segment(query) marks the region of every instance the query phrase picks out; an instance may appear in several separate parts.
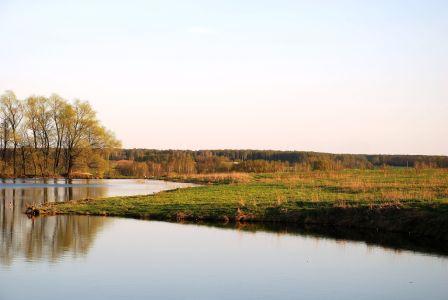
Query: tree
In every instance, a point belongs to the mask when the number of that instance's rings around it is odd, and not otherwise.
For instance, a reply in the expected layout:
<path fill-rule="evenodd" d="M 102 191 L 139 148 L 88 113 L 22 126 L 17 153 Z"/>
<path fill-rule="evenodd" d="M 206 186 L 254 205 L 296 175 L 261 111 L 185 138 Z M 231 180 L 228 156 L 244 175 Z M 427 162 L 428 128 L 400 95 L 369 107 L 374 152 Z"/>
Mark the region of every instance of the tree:
<path fill-rule="evenodd" d="M 56 174 L 59 168 L 64 140 L 65 135 L 68 127 L 71 111 L 70 104 L 68 104 L 66 100 L 55 94 L 51 95 L 49 100 L 51 109 L 51 117 L 54 125 L 55 135 L 54 149 L 53 160 L 53 173 Z"/>
<path fill-rule="evenodd" d="M 21 102 L 17 99 L 15 94 L 11 91 L 7 91 L 1 98 L 0 102 L 2 114 L 4 118 L 9 125 L 11 131 L 11 135 L 13 146 L 13 174 L 15 177 L 16 173 L 17 147 L 20 141 L 19 127 L 23 117 L 23 106 Z"/>
<path fill-rule="evenodd" d="M 96 114 L 88 102 L 82 102 L 77 99 L 71 107 L 70 105 L 67 114 L 67 127 L 64 140 L 65 162 L 67 172 L 67 176 L 71 176 L 72 171 L 80 154 L 86 149 L 93 149 L 97 151 L 106 150 L 119 146 L 119 143 L 112 134 L 100 125 L 96 117 Z"/>
<path fill-rule="evenodd" d="M 24 100 L 18 100 L 13 92 L 7 91 L 0 99 L 0 145 L 1 171 L 3 175 L 10 174 L 17 175 L 20 168 L 20 175 L 34 174 L 45 177 L 63 174 L 70 176 L 74 170 L 89 173 L 93 170 L 96 176 L 102 176 L 109 165 L 108 162 L 110 153 L 120 145 L 113 133 L 104 128 L 97 119 L 96 114 L 89 103 L 77 100 L 71 103 L 54 94 L 49 97 L 37 96 L 31 96 Z"/>
<path fill-rule="evenodd" d="M 7 150 L 10 137 L 9 123 L 7 119 L 3 109 L 0 108 L 0 139 L 1 149 L 2 169 L 2 173 L 5 174 L 5 170 L 7 165 L 6 162 Z M 1 106 L 1 101 L 0 104 Z"/>
<path fill-rule="evenodd" d="M 39 155 L 38 130 L 39 132 L 38 115 L 38 98 L 34 96 L 30 96 L 25 102 L 24 114 L 25 114 L 26 121 L 25 123 L 26 131 L 29 131 L 29 134 L 26 135 L 27 140 L 30 147 L 31 157 L 34 170 L 34 175 L 37 176 L 37 167 L 38 165 L 42 175 L 43 175 L 42 165 L 38 156 Z"/>
<path fill-rule="evenodd" d="M 44 97 L 37 97 L 37 115 L 38 133 L 40 149 L 42 160 L 41 174 L 44 176 L 49 176 L 49 165 L 50 153 L 52 145 L 52 137 L 53 125 L 51 116 L 52 116 L 51 108 L 49 104 L 49 100 Z"/>

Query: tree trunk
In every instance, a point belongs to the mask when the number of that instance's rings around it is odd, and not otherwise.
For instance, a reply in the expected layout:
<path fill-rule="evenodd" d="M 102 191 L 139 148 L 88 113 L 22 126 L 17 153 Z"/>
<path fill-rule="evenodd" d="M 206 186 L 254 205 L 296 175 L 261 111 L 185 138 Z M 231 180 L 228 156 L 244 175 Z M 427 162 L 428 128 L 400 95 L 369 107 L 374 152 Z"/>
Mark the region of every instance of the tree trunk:
<path fill-rule="evenodd" d="M 73 160 L 71 156 L 70 156 L 68 160 L 67 176 L 68 177 L 70 178 L 71 176 L 73 165 Z"/>
<path fill-rule="evenodd" d="M 26 165 L 25 152 L 25 148 L 23 147 L 21 147 L 22 164 L 22 175 L 25 176 L 26 176 Z"/>
<path fill-rule="evenodd" d="M 13 176 L 15 179 L 16 175 L 16 155 L 17 143 L 14 143 L 13 154 Z"/>

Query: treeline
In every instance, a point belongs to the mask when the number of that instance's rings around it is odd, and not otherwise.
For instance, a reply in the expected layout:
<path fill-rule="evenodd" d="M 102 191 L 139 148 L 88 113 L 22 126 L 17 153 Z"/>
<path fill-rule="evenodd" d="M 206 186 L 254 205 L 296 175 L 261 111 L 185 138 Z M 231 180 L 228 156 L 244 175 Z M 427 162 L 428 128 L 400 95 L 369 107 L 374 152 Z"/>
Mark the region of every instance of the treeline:
<path fill-rule="evenodd" d="M 56 94 L 49 97 L 37 96 L 31 96 L 22 100 L 18 99 L 12 91 L 6 91 L 0 98 L 0 176 L 5 177 L 36 176 L 48 177 L 61 176 L 76 176 L 84 174 L 88 176 L 102 177 L 108 168 L 108 157 L 112 149 L 121 146 L 113 134 L 100 124 L 93 109 L 88 102 L 75 101 L 69 102 Z"/>
<path fill-rule="evenodd" d="M 279 172 L 309 170 L 338 170 L 350 168 L 355 169 L 368 169 L 380 167 L 448 168 L 448 156 L 396 155 L 375 155 L 335 154 L 311 152 L 291 151 L 236 150 L 202 150 L 198 151 L 182 150 L 159 150 L 137 149 L 125 149 L 115 152 L 110 159 L 114 160 L 118 174 L 125 176 L 161 176 L 171 173 L 186 174 L 232 172 Z"/>

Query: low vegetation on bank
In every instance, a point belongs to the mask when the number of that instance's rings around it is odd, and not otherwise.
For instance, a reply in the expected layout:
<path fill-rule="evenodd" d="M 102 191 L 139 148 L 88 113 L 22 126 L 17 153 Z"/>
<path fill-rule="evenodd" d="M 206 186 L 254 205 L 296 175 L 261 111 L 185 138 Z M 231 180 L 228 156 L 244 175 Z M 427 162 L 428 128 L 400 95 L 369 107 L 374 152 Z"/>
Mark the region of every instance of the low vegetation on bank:
<path fill-rule="evenodd" d="M 48 204 L 39 209 L 42 214 L 71 214 L 104 215 L 179 221 L 193 221 L 204 220 L 226 222 L 242 221 L 257 222 L 271 222 L 366 228 L 378 230 L 403 232 L 412 235 L 448 240 L 448 169 L 435 169 L 387 168 L 385 169 L 325 171 L 316 171 L 254 174 L 221 174 L 208 177 L 204 175 L 180 176 L 178 180 L 201 182 L 215 182 L 215 184 L 164 192 L 153 195 L 126 197 L 119 197 Z"/>

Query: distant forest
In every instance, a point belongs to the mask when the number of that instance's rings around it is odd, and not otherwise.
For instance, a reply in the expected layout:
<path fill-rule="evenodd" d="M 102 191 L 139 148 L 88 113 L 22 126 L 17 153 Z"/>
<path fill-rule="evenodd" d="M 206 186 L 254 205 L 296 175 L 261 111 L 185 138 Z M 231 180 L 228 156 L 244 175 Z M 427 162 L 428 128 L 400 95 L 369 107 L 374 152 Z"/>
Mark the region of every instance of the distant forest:
<path fill-rule="evenodd" d="M 383 167 L 441 168 L 448 168 L 448 156 L 402 155 L 374 155 L 352 154 L 336 154 L 312 152 L 294 151 L 237 150 L 201 150 L 197 151 L 185 150 L 161 150 L 139 149 L 124 149 L 112 153 L 110 158 L 114 163 L 116 173 L 123 176 L 152 177 L 162 176 L 171 173 L 186 174 L 232 172 L 280 172 L 312 170 L 369 169 Z"/>

